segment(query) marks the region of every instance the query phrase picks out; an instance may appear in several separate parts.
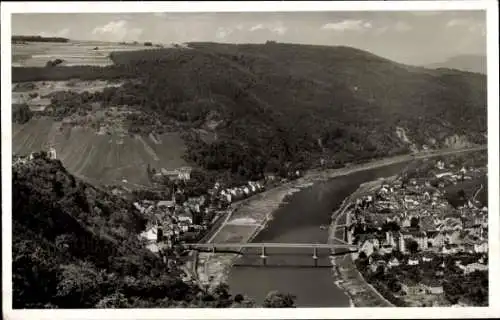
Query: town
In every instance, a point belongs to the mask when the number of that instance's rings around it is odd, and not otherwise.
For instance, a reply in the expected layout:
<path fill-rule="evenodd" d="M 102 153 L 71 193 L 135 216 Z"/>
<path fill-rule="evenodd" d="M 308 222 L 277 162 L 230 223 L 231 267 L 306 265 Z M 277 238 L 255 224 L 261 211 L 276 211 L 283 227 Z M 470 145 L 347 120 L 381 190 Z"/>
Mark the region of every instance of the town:
<path fill-rule="evenodd" d="M 488 222 L 486 165 L 479 160 L 475 166 L 460 165 L 460 159 L 454 163 L 444 160 L 428 160 L 411 174 L 402 174 L 396 177 L 382 181 L 376 189 L 357 199 L 347 214 L 347 220 L 351 226 L 347 234 L 348 241 L 359 246 L 359 251 L 355 256 L 357 268 L 370 283 L 391 303 L 400 306 L 488 305 Z"/>
<path fill-rule="evenodd" d="M 285 177 L 269 172 L 265 174 L 261 180 L 253 181 L 248 181 L 244 184 L 228 187 L 219 182 L 215 182 L 211 188 L 201 191 L 201 195 L 194 196 L 187 191 L 186 184 L 192 181 L 192 167 L 183 167 L 171 170 L 163 168 L 159 170 L 148 168 L 151 174 L 152 192 L 140 193 L 133 205 L 148 221 L 146 230 L 137 236 L 150 251 L 163 257 L 165 263 L 175 261 L 166 259 L 172 252 L 183 251 L 182 243 L 200 241 L 210 228 L 231 209 L 230 205 L 289 180 L 298 178 L 301 174 L 300 170 L 289 171 Z M 57 160 L 57 153 L 54 146 L 50 145 L 37 152 L 33 152 L 26 156 L 14 154 L 12 166 L 25 165 L 38 158 Z M 119 185 L 104 186 L 113 194 L 125 197 L 134 191 Z M 170 196 L 159 199 L 149 199 L 147 194 L 158 194 Z"/>
<path fill-rule="evenodd" d="M 357 245 L 359 249 L 353 256 L 357 268 L 369 283 L 395 306 L 411 306 L 487 305 L 488 289 L 488 240 L 487 173 L 485 154 L 481 154 L 479 158 L 466 165 L 460 156 L 449 159 L 414 161 L 413 167 L 394 177 L 379 181 L 376 188 L 355 199 L 347 210 L 346 235 L 348 243 Z M 192 196 L 186 190 L 186 185 L 192 178 L 192 168 L 184 167 L 174 170 L 151 170 L 157 189 L 167 181 L 171 187 L 169 198 L 155 199 L 137 199 L 133 205 L 148 221 L 146 228 L 138 237 L 150 251 L 158 255 L 168 264 L 186 260 L 180 258 L 187 253 L 181 244 L 202 241 L 207 232 L 223 217 L 232 210 L 231 204 L 300 176 L 300 171 L 290 172 L 286 178 L 267 173 L 263 179 L 232 187 L 225 186 L 218 181 L 199 196 Z M 37 158 L 57 159 L 56 150 L 52 147 L 47 151 L 36 152 L 24 157 L 14 155 L 13 166 L 24 165 Z M 119 193 L 115 187 L 113 193 Z M 175 259 L 169 259 L 174 253 Z"/>

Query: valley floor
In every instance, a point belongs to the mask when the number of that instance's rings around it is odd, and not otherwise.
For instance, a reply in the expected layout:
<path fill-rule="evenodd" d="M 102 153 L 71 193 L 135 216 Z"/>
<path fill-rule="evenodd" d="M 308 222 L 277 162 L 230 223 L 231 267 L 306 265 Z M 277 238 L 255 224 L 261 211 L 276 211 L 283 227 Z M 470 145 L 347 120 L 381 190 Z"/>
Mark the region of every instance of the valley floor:
<path fill-rule="evenodd" d="M 258 194 L 239 203 L 233 205 L 233 209 L 228 212 L 224 221 L 214 234 L 205 242 L 249 242 L 265 227 L 275 211 L 282 203 L 286 196 L 305 188 L 316 182 L 328 180 L 335 177 L 411 160 L 472 151 L 485 150 L 487 146 L 480 146 L 472 148 L 455 150 L 443 150 L 431 153 L 400 156 L 378 160 L 345 168 L 322 170 L 317 169 L 307 172 L 303 177 Z M 359 274 L 356 270 L 351 258 L 343 259 L 340 276 L 344 283 L 342 287 L 349 292 L 355 306 L 362 307 L 387 305 L 387 301 L 376 292 Z M 230 269 L 238 255 L 211 253 L 199 253 L 196 265 L 193 266 L 200 282 L 212 288 L 220 283 L 227 282 Z M 380 298 L 377 302 L 373 297 L 373 293 Z M 367 300 L 367 294 L 372 296 Z M 358 274 L 353 277 L 352 272 Z M 355 283 L 351 280 L 356 278 Z"/>

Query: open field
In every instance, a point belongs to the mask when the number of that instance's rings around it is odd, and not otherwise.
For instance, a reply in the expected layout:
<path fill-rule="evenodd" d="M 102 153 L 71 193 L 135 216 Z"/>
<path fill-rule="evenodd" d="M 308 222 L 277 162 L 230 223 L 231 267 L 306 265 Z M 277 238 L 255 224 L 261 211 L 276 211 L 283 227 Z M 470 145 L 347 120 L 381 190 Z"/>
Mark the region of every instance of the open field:
<path fill-rule="evenodd" d="M 91 41 L 72 41 L 65 43 L 37 42 L 30 42 L 21 44 L 17 43 L 12 44 L 12 66 L 23 67 L 42 67 L 46 65 L 47 61 L 51 60 L 60 59 L 64 60 L 62 66 L 88 65 L 103 66 L 114 64 L 109 57 L 110 53 L 116 51 L 129 51 L 150 49 L 155 47 L 147 47 L 139 44 L 135 45 L 130 44 L 126 45 L 122 45 L 114 43 L 110 43 Z"/>
<path fill-rule="evenodd" d="M 57 154 L 57 158 L 61 160 L 68 170 L 76 175 L 109 184 L 120 183 L 124 180 L 128 182 L 143 185 L 149 185 L 146 170 L 148 164 L 156 168 L 164 167 L 170 169 L 186 165 L 181 157 L 185 149 L 183 140 L 176 133 L 167 133 L 160 136 L 161 144 L 155 144 L 150 137 L 128 136 L 122 136 L 118 134 L 101 135 L 96 133 L 94 129 L 78 127 L 61 129 L 60 123 L 43 117 L 42 119 L 33 119 L 24 125 L 13 124 L 13 152 L 20 154 L 25 154 L 47 148 L 48 144 L 54 144 Z"/>
<path fill-rule="evenodd" d="M 90 81 L 72 80 L 70 81 L 41 81 L 21 83 L 14 84 L 12 88 L 12 104 L 27 104 L 32 111 L 42 111 L 51 103 L 51 99 L 45 96 L 51 93 L 59 91 L 70 91 L 78 93 L 82 93 L 86 91 L 90 93 L 103 91 L 107 87 L 119 87 L 124 83 L 116 81 L 113 82 L 100 80 Z"/>

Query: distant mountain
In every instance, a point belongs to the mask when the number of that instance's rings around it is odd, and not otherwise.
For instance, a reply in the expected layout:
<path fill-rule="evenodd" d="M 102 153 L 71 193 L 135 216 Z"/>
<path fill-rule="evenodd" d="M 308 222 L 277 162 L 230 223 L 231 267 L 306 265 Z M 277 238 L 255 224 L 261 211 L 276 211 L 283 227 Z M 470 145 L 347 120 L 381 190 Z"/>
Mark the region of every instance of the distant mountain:
<path fill-rule="evenodd" d="M 480 55 L 461 55 L 457 56 L 454 56 L 443 62 L 435 63 L 426 66 L 429 68 L 446 68 L 453 69 L 470 72 L 480 73 L 486 75 L 487 71 L 486 56 Z"/>
<path fill-rule="evenodd" d="M 61 43 L 65 43 L 69 41 L 69 39 L 68 38 L 58 37 L 52 37 L 32 36 L 18 35 L 14 35 L 10 38 L 13 43 L 24 42 L 48 42 Z"/>

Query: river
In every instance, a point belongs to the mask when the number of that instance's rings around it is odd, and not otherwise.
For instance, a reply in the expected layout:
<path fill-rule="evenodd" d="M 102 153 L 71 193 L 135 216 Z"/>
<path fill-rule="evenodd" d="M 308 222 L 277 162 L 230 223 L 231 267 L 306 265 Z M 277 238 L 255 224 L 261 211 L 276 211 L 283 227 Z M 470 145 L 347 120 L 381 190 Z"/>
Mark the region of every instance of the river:
<path fill-rule="evenodd" d="M 233 294 L 244 293 L 260 305 L 269 291 L 276 290 L 293 294 L 297 297 L 296 305 L 300 307 L 349 307 L 349 298 L 340 288 L 336 286 L 331 261 L 328 250 L 318 250 L 319 258 L 315 267 L 311 249 L 266 249 L 267 257 L 265 267 L 260 257 L 260 250 L 253 249 L 236 261 L 229 275 L 229 285 Z M 332 212 L 339 208 L 343 200 L 357 189 L 362 183 L 375 180 L 382 177 L 388 177 L 398 173 L 405 167 L 406 163 L 400 163 L 374 169 L 354 173 L 344 176 L 337 177 L 325 182 L 319 182 L 290 196 L 281 207 L 277 210 L 265 229 L 254 238 L 253 242 L 314 243 L 327 243 L 328 235 L 328 229 L 321 229 L 322 224 L 328 226 L 331 222 Z"/>

